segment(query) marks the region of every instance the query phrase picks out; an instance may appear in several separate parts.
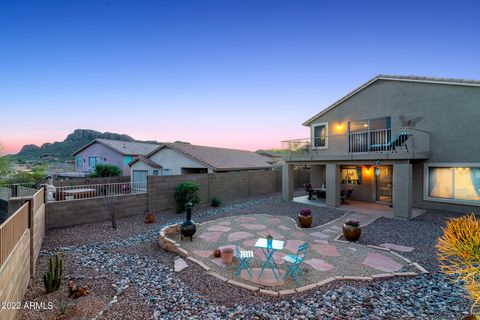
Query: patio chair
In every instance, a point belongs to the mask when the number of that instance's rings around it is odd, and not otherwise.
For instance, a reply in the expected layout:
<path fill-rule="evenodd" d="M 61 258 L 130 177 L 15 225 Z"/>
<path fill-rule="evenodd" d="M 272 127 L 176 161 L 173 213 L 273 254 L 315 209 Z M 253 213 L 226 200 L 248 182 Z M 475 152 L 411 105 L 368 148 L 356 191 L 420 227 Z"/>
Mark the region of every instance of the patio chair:
<path fill-rule="evenodd" d="M 396 136 L 388 142 L 384 144 L 374 144 L 370 145 L 369 151 L 392 151 L 390 150 L 396 151 L 396 147 L 404 146 L 407 152 L 408 152 L 408 148 L 406 144 L 406 142 L 411 135 L 410 133 L 405 131 L 400 131 L 402 132 L 398 132 Z"/>
<path fill-rule="evenodd" d="M 352 189 L 347 189 L 345 190 L 341 190 L 340 196 L 341 202 L 341 204 L 347 204 L 349 203 L 345 201 L 347 200 L 350 200 L 352 195 L 353 191 Z"/>
<path fill-rule="evenodd" d="M 283 257 L 283 259 L 288 268 L 284 278 L 285 279 L 290 276 L 293 279 L 297 286 L 299 286 L 299 283 L 297 279 L 297 275 L 300 274 L 304 280 L 305 277 L 301 269 L 301 265 L 303 261 L 307 258 L 307 250 L 310 244 L 304 243 L 298 247 L 296 255 L 290 254 Z"/>
<path fill-rule="evenodd" d="M 254 255 L 253 251 L 241 251 L 239 248 L 238 241 L 236 241 L 236 255 L 239 260 L 240 260 L 240 264 L 237 269 L 236 272 L 236 276 L 240 276 L 242 270 L 245 269 L 249 274 L 251 279 L 252 277 L 252 269 L 249 264 L 249 262 L 254 256 Z"/>

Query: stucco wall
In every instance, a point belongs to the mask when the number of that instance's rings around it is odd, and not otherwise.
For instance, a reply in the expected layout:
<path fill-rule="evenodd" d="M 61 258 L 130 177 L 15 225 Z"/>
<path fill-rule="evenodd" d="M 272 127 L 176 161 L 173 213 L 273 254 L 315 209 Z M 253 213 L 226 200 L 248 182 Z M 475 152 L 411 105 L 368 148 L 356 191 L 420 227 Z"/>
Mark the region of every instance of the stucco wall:
<path fill-rule="evenodd" d="M 475 137 L 480 135 L 478 124 L 480 117 L 480 87 L 474 87 L 393 81 L 379 80 L 370 86 L 326 113 L 314 121 L 314 123 L 329 122 L 329 135 L 333 135 L 346 132 L 347 128 L 346 123 L 350 121 L 370 119 L 391 116 L 392 128 L 398 128 L 402 126 L 399 116 L 404 116 L 408 118 L 424 117 L 414 128 L 430 131 L 430 151 L 429 162 L 478 162 L 480 155 L 480 145 Z M 338 130 L 337 123 L 343 123 L 342 130 Z"/>
<path fill-rule="evenodd" d="M 190 158 L 183 155 L 174 150 L 167 148 L 163 148 L 150 157 L 150 159 L 159 164 L 165 169 L 171 169 L 171 175 L 181 175 L 182 173 L 181 168 L 208 168 L 207 166 L 199 162 L 195 161 Z M 132 170 L 148 170 L 150 175 L 152 175 L 155 169 L 140 161 L 138 161 L 131 166 Z M 210 168 L 208 172 L 212 172 Z"/>
<path fill-rule="evenodd" d="M 122 171 L 123 175 L 130 176 L 130 168 L 124 164 L 123 160 L 123 156 L 115 151 L 97 142 L 91 145 L 75 155 L 74 160 L 75 164 L 75 168 L 77 172 L 85 171 L 89 171 L 89 157 L 98 157 L 102 160 L 97 160 L 97 164 L 108 164 L 113 165 L 119 167 Z M 82 166 L 77 168 L 77 163 L 76 159 L 77 155 L 82 157 Z"/>

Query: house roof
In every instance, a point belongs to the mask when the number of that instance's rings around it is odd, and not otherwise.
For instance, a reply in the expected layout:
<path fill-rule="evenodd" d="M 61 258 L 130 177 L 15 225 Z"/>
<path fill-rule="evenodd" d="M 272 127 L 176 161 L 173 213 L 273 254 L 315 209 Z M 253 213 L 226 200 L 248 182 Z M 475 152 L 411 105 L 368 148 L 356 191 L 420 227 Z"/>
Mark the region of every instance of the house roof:
<path fill-rule="evenodd" d="M 254 152 L 256 153 L 263 156 L 277 158 L 281 158 L 282 156 L 282 154 L 274 152 L 275 151 L 265 150 L 258 150 Z"/>
<path fill-rule="evenodd" d="M 99 143 L 123 155 L 131 155 L 135 156 L 140 155 L 146 155 L 157 148 L 160 144 L 153 143 L 137 142 L 133 142 L 116 140 L 102 139 L 97 138 L 84 146 L 73 153 L 75 155 L 86 148 L 95 143 Z"/>
<path fill-rule="evenodd" d="M 144 156 L 138 156 L 138 157 L 134 159 L 131 163 L 139 161 L 143 162 L 148 165 L 152 167 L 153 168 L 158 169 L 162 169 L 163 167 L 159 164 L 148 158 Z M 129 164 L 130 166 L 130 163 Z"/>
<path fill-rule="evenodd" d="M 363 90 L 378 80 L 397 81 L 414 82 L 423 83 L 444 84 L 449 85 L 472 86 L 480 86 L 480 81 L 478 80 L 457 79 L 453 78 L 425 77 L 423 76 L 410 76 L 394 75 L 380 74 L 371 79 L 355 89 L 332 104 L 303 123 L 303 125 L 308 126 L 316 119 L 343 102 L 359 92 Z"/>
<path fill-rule="evenodd" d="M 271 166 L 269 158 L 262 156 L 250 151 L 222 148 L 203 146 L 194 145 L 187 143 L 165 143 L 146 156 L 149 158 L 163 148 L 169 148 L 176 151 L 181 154 L 201 163 L 211 168 L 215 171 L 242 170 L 257 169 L 270 168 Z M 136 159 L 129 164 L 131 165 L 140 159 Z"/>

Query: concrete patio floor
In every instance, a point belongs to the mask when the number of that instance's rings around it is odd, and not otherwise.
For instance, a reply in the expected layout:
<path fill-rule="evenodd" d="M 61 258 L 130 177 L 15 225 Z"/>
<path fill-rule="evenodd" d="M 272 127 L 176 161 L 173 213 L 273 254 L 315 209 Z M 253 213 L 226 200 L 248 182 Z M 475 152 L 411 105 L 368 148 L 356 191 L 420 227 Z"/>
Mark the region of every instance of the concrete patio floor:
<path fill-rule="evenodd" d="M 380 216 L 391 218 L 394 218 L 393 208 L 386 204 L 370 202 L 354 200 L 347 200 L 348 204 L 340 205 L 337 209 L 343 210 L 347 212 L 352 211 L 365 214 Z M 300 196 L 298 197 L 294 197 L 292 201 L 309 205 L 324 207 L 328 207 L 325 202 L 325 199 L 315 199 L 309 200 L 307 196 Z M 416 208 L 412 208 L 412 218 L 416 217 L 426 212 L 426 210 Z"/>
<path fill-rule="evenodd" d="M 198 262 L 209 272 L 218 275 L 233 284 L 242 283 L 256 288 L 277 291 L 298 288 L 291 278 L 276 280 L 272 272 L 267 269 L 262 277 L 257 278 L 265 259 L 262 250 L 254 247 L 258 238 L 263 238 L 270 234 L 277 240 L 283 240 L 285 245 L 282 251 L 277 251 L 274 255 L 275 260 L 281 270 L 282 274 L 288 270 L 282 258 L 288 254 L 295 254 L 299 245 L 305 242 L 310 244 L 307 258 L 301 266 L 306 278 L 300 280 L 300 287 L 308 286 L 343 278 L 353 280 L 370 280 L 383 277 L 387 278 L 397 275 L 415 275 L 414 271 L 419 272 L 411 262 L 388 248 L 371 247 L 349 242 L 337 240 L 341 232 L 343 224 L 347 219 L 359 220 L 362 225 L 370 224 L 380 216 L 349 212 L 340 218 L 318 227 L 303 229 L 297 226 L 296 222 L 285 216 L 272 216 L 263 214 L 225 217 L 207 222 L 199 225 L 193 241 L 187 240 L 181 241 L 178 235 L 172 237 L 174 241 L 187 251 L 191 261 Z M 255 275 L 251 279 L 245 270 L 238 278 L 235 273 L 239 263 L 237 258 L 232 264 L 225 265 L 220 258 L 213 258 L 213 250 L 217 248 L 234 247 L 237 240 L 241 250 L 254 250 L 254 258 L 250 263 Z"/>

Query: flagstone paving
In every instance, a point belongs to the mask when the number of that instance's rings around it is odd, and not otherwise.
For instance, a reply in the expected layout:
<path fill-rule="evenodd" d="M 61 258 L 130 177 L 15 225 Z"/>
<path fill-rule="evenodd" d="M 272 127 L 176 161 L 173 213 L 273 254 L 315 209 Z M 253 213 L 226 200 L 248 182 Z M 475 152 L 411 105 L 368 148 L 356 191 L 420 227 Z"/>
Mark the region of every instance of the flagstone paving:
<path fill-rule="evenodd" d="M 298 246 L 306 242 L 310 244 L 307 257 L 302 265 L 302 269 L 305 275 L 305 279 L 300 279 L 301 286 L 319 282 L 332 277 L 369 277 L 376 274 L 399 272 L 417 271 L 409 262 L 398 255 L 391 253 L 389 249 L 400 251 L 411 249 L 393 244 L 384 244 L 387 249 L 376 248 L 349 242 L 336 240 L 341 232 L 343 224 L 346 220 L 353 219 L 358 220 L 362 226 L 366 225 L 374 221 L 378 217 L 357 213 L 349 213 L 344 216 L 327 224 L 313 228 L 300 228 L 294 220 L 285 216 L 274 217 L 262 214 L 255 215 L 226 217 L 209 221 L 198 226 L 194 241 L 181 241 L 179 236 L 172 237 L 186 251 L 213 271 L 226 278 L 262 288 L 276 291 L 286 289 L 291 289 L 297 287 L 291 278 L 276 280 L 271 270 L 267 268 L 259 280 L 258 275 L 266 259 L 262 250 L 253 246 L 260 237 L 264 238 L 270 234 L 275 240 L 284 240 L 284 248 L 274 254 L 273 258 L 283 274 L 287 271 L 287 267 L 283 260 L 284 255 L 296 254 Z M 221 258 L 213 258 L 213 249 L 229 247 L 234 248 L 237 241 L 241 250 L 250 250 L 254 252 L 254 257 L 250 262 L 254 274 L 252 278 L 244 269 L 239 277 L 234 274 L 239 264 L 238 259 L 234 259 L 233 263 L 225 265 Z"/>

